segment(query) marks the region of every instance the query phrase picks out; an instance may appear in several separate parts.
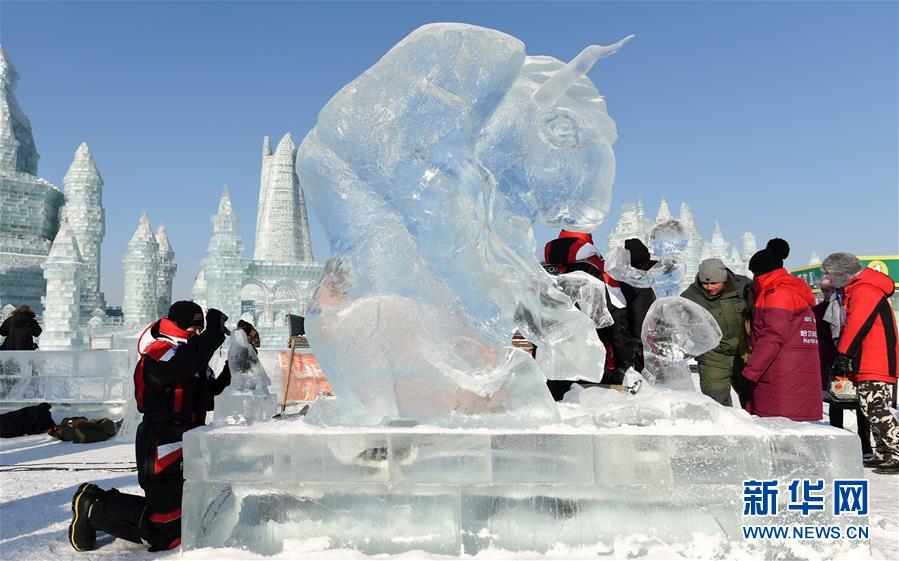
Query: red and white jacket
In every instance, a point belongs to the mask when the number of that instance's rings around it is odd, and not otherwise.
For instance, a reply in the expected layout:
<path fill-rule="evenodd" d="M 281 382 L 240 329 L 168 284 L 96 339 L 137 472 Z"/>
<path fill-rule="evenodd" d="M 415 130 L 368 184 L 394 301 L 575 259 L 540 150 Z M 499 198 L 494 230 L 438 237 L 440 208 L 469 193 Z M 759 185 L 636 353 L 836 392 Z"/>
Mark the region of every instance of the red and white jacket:
<path fill-rule="evenodd" d="M 213 400 L 225 387 L 215 379 L 207 364 L 215 351 L 224 340 L 224 334 L 208 330 L 195 338 L 168 319 L 164 318 L 146 328 L 138 341 L 139 360 L 134 371 L 135 397 L 138 409 L 144 415 L 144 422 L 160 422 L 175 421 L 202 424 L 207 410 L 212 410 Z"/>

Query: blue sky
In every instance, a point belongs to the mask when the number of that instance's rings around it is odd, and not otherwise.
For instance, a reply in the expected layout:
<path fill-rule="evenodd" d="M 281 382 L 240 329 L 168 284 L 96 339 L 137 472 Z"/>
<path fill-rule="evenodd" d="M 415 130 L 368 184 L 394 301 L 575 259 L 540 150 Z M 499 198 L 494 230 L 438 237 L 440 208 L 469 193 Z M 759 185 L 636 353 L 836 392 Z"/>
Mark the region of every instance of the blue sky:
<path fill-rule="evenodd" d="M 210 221 L 224 184 L 229 184 L 248 256 L 252 249 L 263 135 L 277 139 L 290 130 L 298 144 L 327 100 L 417 26 L 430 22 L 460 21 L 499 29 L 524 41 L 530 54 L 546 54 L 568 60 L 590 43 L 608 44 L 632 32 L 639 36 L 620 53 L 600 63 L 590 72 L 619 127 L 614 211 L 595 235 L 602 247 L 622 204 L 641 194 L 653 214 L 662 195 L 676 208 L 683 201 L 691 203 L 704 237 L 709 237 L 715 218 L 731 242 L 750 229 L 762 242 L 775 235 L 788 239 L 794 248 L 788 266 L 803 266 L 814 248 L 822 257 L 837 249 L 864 254 L 897 253 L 897 97 L 897 4 L 893 2 L 627 2 L 431 3 L 195 2 L 3 2 L 0 6 L 0 39 L 22 76 L 16 94 L 31 122 L 40 155 L 39 175 L 59 185 L 79 143 L 87 140 L 103 177 L 107 224 L 101 285 L 111 305 L 122 303 L 121 257 L 143 210 L 155 225 L 165 223 L 177 256 L 176 298 L 187 298 L 212 228 Z M 316 258 L 327 258 L 327 240 L 313 214 L 312 235 Z M 538 243 L 546 242 L 556 232 L 537 227 Z"/>

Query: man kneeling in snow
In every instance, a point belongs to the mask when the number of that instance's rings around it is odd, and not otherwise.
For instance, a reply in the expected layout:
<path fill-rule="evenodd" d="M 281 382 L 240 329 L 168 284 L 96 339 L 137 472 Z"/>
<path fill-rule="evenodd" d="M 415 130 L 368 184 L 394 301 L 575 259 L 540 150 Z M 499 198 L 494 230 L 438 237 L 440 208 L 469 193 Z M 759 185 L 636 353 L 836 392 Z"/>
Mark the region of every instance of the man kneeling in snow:
<path fill-rule="evenodd" d="M 72 500 L 73 517 L 69 527 L 69 541 L 76 551 L 87 551 L 96 548 L 96 531 L 102 531 L 133 542 L 150 544 L 150 552 L 171 549 L 180 545 L 181 534 L 182 468 L 182 440 L 184 432 L 205 424 L 206 412 L 213 410 L 213 398 L 229 385 L 231 376 L 227 364 L 219 376 L 215 378 L 207 363 L 224 341 L 228 330 L 224 327 L 227 317 L 215 308 L 207 311 L 205 332 L 202 308 L 193 302 L 181 301 L 172 305 L 166 317 L 149 326 L 140 337 L 138 345 L 140 357 L 134 373 L 135 399 L 143 418 L 136 435 L 136 460 L 139 483 L 146 497 L 122 493 L 115 489 L 106 491 L 91 483 L 81 483 Z"/>

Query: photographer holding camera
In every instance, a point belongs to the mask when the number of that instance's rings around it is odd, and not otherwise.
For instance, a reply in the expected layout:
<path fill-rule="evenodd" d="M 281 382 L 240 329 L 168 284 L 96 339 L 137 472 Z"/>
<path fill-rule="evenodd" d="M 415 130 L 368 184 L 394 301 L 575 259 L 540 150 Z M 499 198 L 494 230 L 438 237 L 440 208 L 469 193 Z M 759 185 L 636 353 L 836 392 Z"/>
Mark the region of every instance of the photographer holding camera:
<path fill-rule="evenodd" d="M 79 552 L 96 548 L 96 531 L 103 531 L 120 538 L 150 545 L 150 552 L 177 548 L 181 540 L 182 463 L 182 440 L 184 432 L 205 424 L 205 414 L 213 409 L 214 397 L 230 384 L 231 378 L 227 363 L 217 378 L 207 364 L 230 332 L 224 327 L 227 317 L 219 310 L 209 308 L 204 319 L 202 308 L 194 302 L 180 300 L 171 306 L 166 317 L 154 323 L 143 332 L 138 341 L 140 357 L 134 372 L 135 399 L 143 418 L 136 435 L 136 459 L 139 483 L 146 497 L 122 493 L 115 489 L 106 491 L 91 483 L 82 483 L 72 499 L 73 516 L 69 529 L 69 542 Z"/>

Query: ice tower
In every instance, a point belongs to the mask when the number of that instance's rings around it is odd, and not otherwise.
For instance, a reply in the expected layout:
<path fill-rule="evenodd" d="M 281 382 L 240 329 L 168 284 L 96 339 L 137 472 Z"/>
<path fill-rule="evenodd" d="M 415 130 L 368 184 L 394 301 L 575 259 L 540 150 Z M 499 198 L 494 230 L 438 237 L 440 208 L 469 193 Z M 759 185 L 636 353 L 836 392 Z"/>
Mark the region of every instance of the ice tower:
<path fill-rule="evenodd" d="M 729 244 L 725 239 L 722 232 L 719 222 L 715 221 L 713 233 L 709 247 L 711 256 L 719 258 L 723 261 L 728 258 Z"/>
<path fill-rule="evenodd" d="M 659 208 L 656 217 L 655 221 L 657 224 L 669 220 L 673 218 L 670 208 L 664 196 L 661 200 Z"/>
<path fill-rule="evenodd" d="M 177 267 L 174 261 L 174 251 L 171 245 L 164 225 L 160 224 L 157 229 L 155 237 L 159 247 L 158 254 L 158 260 L 156 294 L 158 303 L 157 310 L 157 316 L 162 317 L 166 315 L 168 310 L 172 303 L 172 289 L 173 281 Z"/>
<path fill-rule="evenodd" d="M 42 265 L 47 291 L 43 300 L 44 310 L 44 328 L 40 341 L 41 349 L 79 347 L 82 342 L 79 326 L 81 319 L 80 297 L 84 294 L 86 270 L 73 229 L 68 222 L 63 221 L 46 261 Z"/>
<path fill-rule="evenodd" d="M 214 231 L 208 250 L 219 253 L 207 256 L 196 278 L 192 292 L 194 301 L 202 305 L 220 308 L 235 321 L 240 318 L 253 323 L 260 333 L 264 346 L 285 345 L 288 339 L 285 317 L 288 313 L 305 315 L 306 302 L 322 273 L 322 264 L 313 260 L 306 205 L 302 187 L 297 177 L 295 163 L 296 148 L 291 135 L 287 132 L 273 152 L 269 136 L 263 139 L 262 156 L 253 259 L 248 261 L 235 256 L 237 236 L 226 242 L 224 236 L 236 236 L 233 230 Z M 229 220 L 237 221 L 229 197 L 223 197 L 231 217 L 219 213 L 212 219 L 226 229 Z"/>
<path fill-rule="evenodd" d="M 75 153 L 74 159 L 64 178 L 65 203 L 60 212 L 60 220 L 68 221 L 75 235 L 85 267 L 83 290 L 81 296 L 81 316 L 87 319 L 97 308 L 104 312 L 106 306 L 104 296 L 100 289 L 101 255 L 101 244 L 105 234 L 105 216 L 102 204 L 102 190 L 104 183 L 94 162 L 87 143 L 81 143 Z"/>
<path fill-rule="evenodd" d="M 37 176 L 38 156 L 29 120 L 19 105 L 14 93 L 18 79 L 18 72 L 0 45 L 0 209 L 0 306 L 27 304 L 40 314 L 46 285 L 41 266 L 46 259 L 59 227 L 59 209 L 64 199 L 59 189 L 48 181 Z"/>
<path fill-rule="evenodd" d="M 125 324 L 131 326 L 143 326 L 157 319 L 158 305 L 157 293 L 158 265 L 159 246 L 152 232 L 147 215 L 142 214 L 137 228 L 129 242 L 126 254 L 123 259 L 124 273 L 124 288 L 123 311 Z"/>
<path fill-rule="evenodd" d="M 680 214 L 679 219 L 690 234 L 690 239 L 682 254 L 685 264 L 685 270 L 684 283 L 687 284 L 693 281 L 698 271 L 702 246 L 702 238 L 697 227 L 690 205 L 686 203 L 682 203 L 680 209 Z"/>
<path fill-rule="evenodd" d="M 745 232 L 742 237 L 742 255 L 747 261 L 758 251 L 757 242 L 755 235 L 750 232 Z"/>
<path fill-rule="evenodd" d="M 218 212 L 212 216 L 213 230 L 202 266 L 205 275 L 206 289 L 206 306 L 219 309 L 229 317 L 228 324 L 233 327 L 241 316 L 240 293 L 243 280 L 243 256 L 244 245 L 236 229 L 238 218 L 233 209 L 227 185 L 225 185 L 218 207 Z"/>
<path fill-rule="evenodd" d="M 279 143 L 274 154 L 271 154 L 271 147 L 267 136 L 264 142 L 259 203 L 257 218 L 255 248 L 253 256 L 254 261 L 281 263 L 290 263 L 298 261 L 312 261 L 312 255 L 308 220 L 304 198 L 295 170 L 295 160 L 297 148 L 293 141 L 291 134 L 287 133 Z"/>

